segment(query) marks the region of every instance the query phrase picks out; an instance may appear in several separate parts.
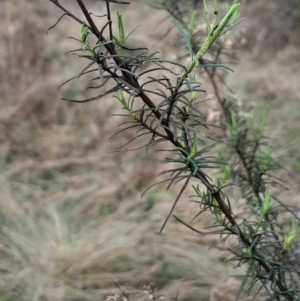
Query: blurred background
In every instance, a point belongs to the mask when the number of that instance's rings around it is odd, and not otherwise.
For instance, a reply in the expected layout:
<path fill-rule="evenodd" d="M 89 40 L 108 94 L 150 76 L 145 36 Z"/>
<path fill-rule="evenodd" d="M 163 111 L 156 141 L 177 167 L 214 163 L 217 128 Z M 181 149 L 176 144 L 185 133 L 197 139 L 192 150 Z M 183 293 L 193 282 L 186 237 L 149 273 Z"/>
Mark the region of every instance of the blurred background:
<path fill-rule="evenodd" d="M 65 103 L 61 98 L 86 98 L 91 95 L 84 80 L 74 81 L 57 90 L 60 84 L 78 73 L 82 67 L 76 58 L 63 53 L 77 46 L 65 36 L 80 37 L 81 26 L 66 17 L 46 35 L 48 29 L 63 13 L 48 0 L 0 0 L 0 188 L 0 301 L 60 301 L 99 300 L 108 294 L 113 294 L 118 291 L 113 281 L 124 287 L 132 294 L 131 299 L 150 298 L 143 291 L 143 286 L 155 281 L 159 293 L 167 300 L 233 300 L 238 283 L 229 275 L 238 274 L 225 260 L 229 254 L 216 249 L 219 237 L 211 235 L 197 235 L 171 219 L 161 236 L 157 234 L 171 206 L 179 187 L 166 191 L 163 184 L 150 189 L 142 199 L 141 194 L 154 182 L 161 169 L 159 165 L 160 154 L 152 152 L 147 157 L 144 151 L 111 153 L 115 147 L 129 140 L 135 133 L 128 131 L 109 139 L 117 130 L 117 125 L 125 120 L 121 117 L 110 117 L 121 111 L 116 99 L 110 96 L 88 104 Z M 300 202 L 300 35 L 300 8 L 298 0 L 243 0 L 239 16 L 246 18 L 237 31 L 244 37 L 239 54 L 239 65 L 231 66 L 235 71 L 225 79 L 237 97 L 257 108 L 267 104 L 271 110 L 266 134 L 270 138 L 274 156 L 286 170 L 278 175 L 287 179 L 290 189 L 279 194 L 283 201 L 295 203 Z M 127 30 L 141 24 L 130 40 L 131 47 L 147 47 L 152 51 L 159 51 L 164 58 L 176 58 L 176 30 L 164 35 L 170 24 L 167 12 L 149 7 L 154 2 L 132 1 L 130 6 L 112 5 L 114 11 L 121 10 Z M 176 208 L 176 214 L 188 222 L 192 217 L 196 206 L 188 200 L 189 191 Z M 105 14 L 104 1 L 90 0 L 85 2 L 95 15 Z M 75 0 L 60 0 L 62 4 L 81 16 Z M 192 224 L 201 230 L 209 224 L 209 216 L 205 216 Z M 204 77 L 201 81 L 209 96 L 213 91 Z M 201 110 L 210 115 L 212 107 L 208 105 Z"/>

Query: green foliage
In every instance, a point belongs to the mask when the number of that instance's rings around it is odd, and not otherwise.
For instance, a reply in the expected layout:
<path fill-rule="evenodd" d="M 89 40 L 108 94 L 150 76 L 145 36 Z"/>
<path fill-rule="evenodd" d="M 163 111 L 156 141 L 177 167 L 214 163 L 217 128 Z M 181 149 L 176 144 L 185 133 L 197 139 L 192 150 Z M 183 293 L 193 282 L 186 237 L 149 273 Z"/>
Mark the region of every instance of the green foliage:
<path fill-rule="evenodd" d="M 284 235 L 284 240 L 282 248 L 282 252 L 288 252 L 286 251 L 290 250 L 292 244 L 295 240 L 297 234 L 299 222 L 298 220 L 295 220 L 295 218 L 293 218 L 292 223 L 292 228 L 289 234 L 290 235 Z"/>
<path fill-rule="evenodd" d="M 117 97 L 120 102 L 125 110 L 129 112 L 130 116 L 135 120 L 138 121 L 138 119 L 137 115 L 133 110 L 133 106 L 134 100 L 136 96 L 135 94 L 132 95 L 131 100 L 127 102 L 121 89 L 117 91 L 119 92 L 118 93 Z"/>
<path fill-rule="evenodd" d="M 167 174 L 168 189 L 174 184 L 184 182 L 161 229 L 163 230 L 175 207 L 191 181 L 196 181 L 198 185 L 193 185 L 195 202 L 199 205 L 194 219 L 206 212 L 213 216 L 213 234 L 219 234 L 222 242 L 232 235 L 236 242 L 229 251 L 233 254 L 231 260 L 247 267 L 236 297 L 238 300 L 243 292 L 249 297 L 258 286 L 258 292 L 263 289 L 268 296 L 268 300 L 298 300 L 299 264 L 295 264 L 296 253 L 293 248 L 296 242 L 298 223 L 295 209 L 277 200 L 275 188 L 281 187 L 281 181 L 271 173 L 280 167 L 272 157 L 272 150 L 263 134 L 267 123 L 268 110 L 264 110 L 262 119 L 259 125 L 250 125 L 241 108 L 235 102 L 233 97 L 223 98 L 217 75 L 222 79 L 223 74 L 218 72 L 218 67 L 228 70 L 232 69 L 222 63 L 223 41 L 222 37 L 239 24 L 237 20 L 239 4 L 237 0 L 229 7 L 224 17 L 220 19 L 218 1 L 214 0 L 214 19 L 212 23 L 207 0 L 203 1 L 207 32 L 200 41 L 195 42 L 197 0 L 193 9 L 180 11 L 180 4 L 173 10 L 168 10 L 171 16 L 171 20 L 179 33 L 190 62 L 187 67 L 181 62 L 155 57 L 156 53 L 148 54 L 143 47 L 134 49 L 134 55 L 126 55 L 125 48 L 126 37 L 121 13 L 117 12 L 118 38 L 112 36 L 109 2 L 107 5 L 108 35 L 105 26 L 100 30 L 96 27 L 82 0 L 77 0 L 89 25 L 74 18 L 82 24 L 81 41 L 82 45 L 80 57 L 91 61 L 79 74 L 77 78 L 93 72 L 97 74 L 92 81 L 100 81 L 99 85 L 92 88 L 101 89 L 107 82 L 114 83 L 113 87 L 94 97 L 80 101 L 69 100 L 75 102 L 91 102 L 114 92 L 126 114 L 119 114 L 130 120 L 121 124 L 122 128 L 116 135 L 128 129 L 136 129 L 136 137 L 117 149 L 127 146 L 135 139 L 147 137 L 148 143 L 142 146 L 148 152 L 152 147 L 163 144 L 157 151 L 169 154 L 160 162 L 172 166 L 161 174 Z M 196 99 L 201 91 L 199 82 L 200 72 L 205 73 L 211 82 L 222 113 L 222 121 L 227 130 L 223 136 L 226 147 L 222 148 L 220 161 L 213 156 L 213 148 L 219 141 L 210 134 L 210 126 L 207 122 L 207 117 L 200 110 Z M 228 197 L 224 191 L 233 184 L 244 201 L 245 210 L 240 215 L 235 214 L 232 205 L 235 201 L 234 196 Z M 293 220 L 291 232 L 285 236 L 282 231 L 284 216 L 287 212 Z M 214 182 L 207 173 L 208 168 L 221 170 L 222 176 Z M 170 267 L 168 262 L 163 262 L 160 273 L 168 276 Z M 154 70 L 165 71 L 161 78 L 149 75 Z M 89 35 L 95 35 L 98 41 L 94 48 L 89 41 Z M 178 221 L 199 234 L 201 232 L 176 217 Z M 159 1 L 159 6 L 168 9 L 168 1 Z M 146 63 L 154 67 L 144 71 L 140 70 Z M 159 87 L 155 90 L 147 87 L 154 83 Z M 101 48 L 106 49 L 106 54 L 100 53 Z M 58 1 L 49 0 L 59 7 Z M 145 211 L 151 209 L 153 205 L 149 204 Z M 98 68 L 89 70 L 96 63 Z M 129 101 L 124 97 L 125 93 L 129 95 Z M 208 52 L 211 58 L 205 59 Z M 173 67 L 181 70 L 174 72 Z M 166 144 L 171 145 L 170 149 L 166 148 Z M 184 13 L 188 15 L 187 22 Z"/>

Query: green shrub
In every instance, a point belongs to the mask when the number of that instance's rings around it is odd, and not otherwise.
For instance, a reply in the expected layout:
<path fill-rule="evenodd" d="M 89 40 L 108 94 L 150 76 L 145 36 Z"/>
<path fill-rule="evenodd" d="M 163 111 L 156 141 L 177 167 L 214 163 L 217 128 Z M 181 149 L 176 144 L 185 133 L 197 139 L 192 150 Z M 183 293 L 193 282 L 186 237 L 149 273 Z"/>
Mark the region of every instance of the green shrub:
<path fill-rule="evenodd" d="M 194 194 L 191 199 L 198 205 L 194 219 L 205 213 L 210 213 L 212 218 L 211 233 L 220 234 L 220 241 L 224 242 L 230 237 L 235 238 L 235 243 L 231 243 L 228 249 L 232 254 L 231 260 L 237 262 L 237 266 L 245 266 L 246 271 L 241 277 L 241 285 L 236 297 L 238 299 L 244 294 L 248 295 L 261 293 L 266 300 L 299 300 L 299 256 L 297 251 L 298 209 L 283 203 L 277 197 L 277 193 L 285 184 L 275 175 L 280 166 L 272 157 L 272 151 L 264 134 L 268 113 L 265 109 L 259 124 L 255 123 L 249 114 L 245 114 L 245 110 L 231 95 L 226 97 L 223 89 L 224 71 L 232 70 L 222 61 L 234 58 L 235 44 L 230 48 L 225 47 L 229 31 L 239 24 L 238 9 L 240 4 L 236 1 L 228 8 L 223 17 L 220 17 L 223 7 L 215 0 L 212 5 L 204 0 L 204 26 L 198 21 L 200 0 L 184 2 L 163 0 L 154 4 L 155 7 L 167 10 L 172 17 L 171 20 L 179 33 L 178 40 L 185 49 L 176 61 L 160 58 L 157 53 L 142 48 L 128 49 L 127 42 L 135 31 L 125 32 L 122 14 L 117 12 L 117 31 L 112 27 L 111 3 L 130 4 L 126 1 L 106 1 L 107 23 L 101 28 L 97 27 L 83 0 L 76 0 L 87 21 L 83 21 L 69 11 L 57 0 L 49 0 L 64 12 L 64 16 L 70 17 L 83 26 L 81 32 L 74 38 L 77 48 L 69 52 L 89 62 L 78 74 L 66 82 L 92 75 L 89 88 L 99 91 L 99 95 L 81 100 L 63 98 L 67 101 L 77 103 L 91 102 L 113 93 L 121 105 L 124 112 L 121 116 L 127 118 L 116 135 L 130 129 L 136 129 L 136 135 L 133 139 L 118 147 L 117 151 L 128 150 L 130 143 L 137 139 L 149 139 L 140 148 L 148 153 L 154 149 L 166 155 L 161 163 L 171 167 L 163 172 L 169 187 L 181 182 L 182 186 L 164 223 L 161 228 L 162 232 L 173 212 L 175 207 L 189 185 L 193 182 Z M 199 82 L 200 77 L 206 75 L 213 87 L 221 112 L 222 145 L 207 120 L 207 116 L 200 111 L 204 103 L 198 100 L 204 91 Z M 234 212 L 233 205 L 236 197 L 244 201 L 239 213 Z M 204 233 L 174 215 L 175 219 L 200 235 Z M 219 176 L 214 181 L 208 174 L 209 169 L 218 170 Z M 238 191 L 230 198 L 226 193 L 231 186 Z M 162 267 L 162 273 L 167 275 L 169 266 L 165 263 Z M 162 71 L 162 76 L 152 76 L 152 71 Z M 180 59 L 188 58 L 188 64 Z"/>

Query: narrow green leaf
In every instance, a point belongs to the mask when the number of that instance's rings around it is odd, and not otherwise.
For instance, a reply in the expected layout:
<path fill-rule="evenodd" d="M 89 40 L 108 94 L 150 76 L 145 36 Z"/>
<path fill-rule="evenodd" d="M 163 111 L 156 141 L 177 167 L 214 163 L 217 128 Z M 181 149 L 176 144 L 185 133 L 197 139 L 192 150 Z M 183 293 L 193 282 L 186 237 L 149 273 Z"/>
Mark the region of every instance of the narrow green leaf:
<path fill-rule="evenodd" d="M 205 14 L 206 18 L 207 30 L 207 36 L 210 37 L 211 32 L 210 23 L 209 14 L 206 0 L 203 0 Z"/>
<path fill-rule="evenodd" d="M 121 44 L 118 38 L 113 35 L 113 38 L 116 43 L 117 41 L 117 44 L 121 45 Z"/>
<path fill-rule="evenodd" d="M 238 24 L 245 20 L 245 18 L 244 18 L 240 20 L 227 27 L 220 33 L 219 37 L 223 35 L 229 31 L 230 30 L 237 26 Z"/>
<path fill-rule="evenodd" d="M 243 277 L 243 279 L 240 287 L 236 295 L 235 301 L 238 301 L 245 286 L 252 270 L 253 270 L 253 262 L 255 261 L 250 261 L 250 264 L 246 273 Z"/>
<path fill-rule="evenodd" d="M 190 54 L 190 55 L 192 59 L 193 60 L 195 56 L 193 50 L 192 51 L 192 46 L 189 38 L 185 32 L 184 28 L 182 26 L 178 21 L 173 18 L 170 18 L 173 23 L 177 28 L 180 33 L 183 37 L 189 50 Z"/>
<path fill-rule="evenodd" d="M 175 147 L 173 148 L 177 149 L 182 152 L 187 156 L 189 156 L 189 153 L 184 149 L 179 147 Z"/>
<path fill-rule="evenodd" d="M 107 40 L 109 41 L 104 41 L 106 42 L 96 44 L 96 45 L 93 49 L 94 51 L 100 47 L 100 48 L 105 45 L 112 43 L 114 43 L 114 40 Z"/>
<path fill-rule="evenodd" d="M 117 13 L 117 18 L 118 24 L 119 36 L 119 40 L 121 45 L 124 46 L 125 40 L 125 32 L 122 19 L 122 15 L 121 15 L 118 10 Z"/>
<path fill-rule="evenodd" d="M 76 38 L 69 36 L 66 37 L 66 38 L 78 41 L 78 42 L 82 43 L 82 41 Z"/>
<path fill-rule="evenodd" d="M 146 59 L 143 64 L 147 63 L 145 62 L 161 63 L 169 63 L 173 65 L 176 65 L 181 67 L 186 71 L 187 71 L 186 67 L 184 65 L 177 62 L 165 59 L 158 58 L 154 58 L 152 59 Z"/>
<path fill-rule="evenodd" d="M 65 52 L 64 54 L 67 54 L 75 52 L 81 52 L 84 50 L 81 48 L 77 49 L 76 49 Z"/>
<path fill-rule="evenodd" d="M 132 30 L 131 30 L 127 36 L 126 35 L 125 42 L 126 42 L 129 37 L 140 25 L 135 26 Z"/>
<path fill-rule="evenodd" d="M 87 41 L 88 36 L 90 33 L 88 29 L 88 26 L 83 22 L 81 33 L 81 41 L 82 43 L 86 43 Z"/>
<path fill-rule="evenodd" d="M 197 152 L 195 156 L 197 157 L 203 154 L 208 151 L 215 146 L 218 142 L 214 142 L 216 143 L 213 143 L 203 148 Z"/>
<path fill-rule="evenodd" d="M 190 16 L 190 20 L 189 27 L 190 37 L 191 39 L 196 26 L 195 18 L 196 16 L 196 11 L 194 8 L 192 11 L 191 9 Z"/>
<path fill-rule="evenodd" d="M 259 127 L 260 134 L 262 133 L 267 123 L 268 115 L 268 107 L 266 107 L 263 112 L 263 115 L 262 120 L 260 124 L 260 129 Z"/>
<path fill-rule="evenodd" d="M 193 160 L 191 162 L 193 165 L 194 166 L 193 175 L 194 177 L 197 173 L 199 168 L 198 167 L 197 163 Z"/>
<path fill-rule="evenodd" d="M 234 72 L 234 70 L 227 66 L 223 64 L 208 64 L 200 65 L 199 63 L 198 67 L 201 68 L 223 68 L 232 72 Z"/>
<path fill-rule="evenodd" d="M 80 78 L 82 74 L 84 74 L 86 70 L 87 70 L 93 65 L 97 62 L 93 61 L 90 63 L 85 67 L 81 70 L 77 77 L 78 80 Z"/>

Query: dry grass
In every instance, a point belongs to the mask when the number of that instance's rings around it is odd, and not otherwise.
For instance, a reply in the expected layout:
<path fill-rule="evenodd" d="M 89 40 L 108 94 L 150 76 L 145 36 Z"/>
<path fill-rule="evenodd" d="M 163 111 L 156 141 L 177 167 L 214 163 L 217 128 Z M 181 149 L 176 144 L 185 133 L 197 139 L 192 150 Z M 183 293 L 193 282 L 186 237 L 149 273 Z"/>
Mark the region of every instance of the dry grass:
<path fill-rule="evenodd" d="M 5 22 L 10 24 L 10 32 L 1 31 L 1 39 L 11 46 L 3 50 L 3 57 L 9 57 L 3 63 L 1 88 L 3 92 L 0 107 L 1 131 L 1 193 L 0 197 L 1 215 L 1 266 L 0 287 L 2 300 L 97 300 L 114 289 L 113 280 L 131 287 L 133 292 L 153 280 L 168 298 L 174 296 L 179 288 L 181 296 L 202 296 L 207 299 L 210 287 L 215 280 L 225 276 L 226 269 L 222 272 L 222 263 L 214 260 L 214 252 L 207 256 L 208 245 L 198 246 L 199 239 L 192 233 L 172 222 L 163 236 L 156 235 L 168 211 L 174 193 L 154 189 L 141 200 L 141 195 L 157 173 L 157 158 L 149 156 L 146 161 L 144 153 L 109 153 L 113 148 L 129 139 L 133 133 L 122 134 L 109 141 L 120 120 L 109 116 L 116 111 L 114 98 L 107 98 L 97 103 L 79 106 L 60 101 L 60 96 L 77 97 L 83 96 L 84 86 L 76 83 L 59 92 L 55 87 L 75 72 L 68 65 L 73 60 L 62 57 L 62 53 L 75 45 L 62 39 L 66 35 L 76 35 L 81 28 L 60 26 L 60 30 L 45 36 L 45 23 L 50 26 L 58 15 L 47 2 L 33 1 L 17 6 L 13 1 L 5 4 Z M 219 267 L 208 272 L 211 261 Z M 199 262 L 203 262 L 198 269 L 193 268 Z M 34 15 L 33 19 L 28 20 L 28 15 Z M 20 83 L 12 89 L 12 83 Z M 186 238 L 178 241 L 178 235 Z"/>
<path fill-rule="evenodd" d="M 218 258 L 219 252 L 208 247 L 216 245 L 217 237 L 200 237 L 171 220 L 163 235 L 156 235 L 169 209 L 175 191 L 165 192 L 161 186 L 152 189 L 141 201 L 141 194 L 149 185 L 159 171 L 157 154 L 145 158 L 144 152 L 108 153 L 116 146 L 132 137 L 133 133 L 126 133 L 109 140 L 121 119 L 109 117 L 118 110 L 114 98 L 107 98 L 93 104 L 77 105 L 61 102 L 60 96 L 78 97 L 87 96 L 83 85 L 76 82 L 57 92 L 56 87 L 81 67 L 70 64 L 76 61 L 61 55 L 73 46 L 72 42 L 62 39 L 67 35 L 77 35 L 80 29 L 64 21 L 61 26 L 46 36 L 46 27 L 52 25 L 59 14 L 47 1 L 35 0 L 20 4 L 18 0 L 11 0 L 2 4 L 1 23 L 9 26 L 0 26 L 0 77 L 1 98 L 0 103 L 0 166 L 1 170 L 0 187 L 0 300 L 14 301 L 19 300 L 53 301 L 72 300 L 97 300 L 114 290 L 113 281 L 129 287 L 134 294 L 146 284 L 154 280 L 167 300 L 176 296 L 177 290 L 181 299 L 215 300 L 223 288 L 219 284 L 229 277 L 227 268 Z M 153 46 L 156 37 L 151 33 L 156 22 L 165 15 L 153 14 L 147 9 L 140 9 L 144 31 L 140 30 L 133 44 L 147 40 Z M 186 198 L 176 212 L 182 216 L 190 218 L 193 207 Z M 208 215 L 194 225 L 200 228 L 210 223 Z M 167 40 L 163 53 L 167 55 L 172 41 Z M 132 28 L 136 23 L 132 17 L 127 27 Z M 101 7 L 97 5 L 95 13 L 101 13 Z M 208 292 L 215 286 L 210 297 Z M 155 47 L 159 48 L 163 43 L 158 43 Z M 134 298 L 142 298 L 138 293 Z M 151 36 L 145 39 L 146 34 Z"/>

